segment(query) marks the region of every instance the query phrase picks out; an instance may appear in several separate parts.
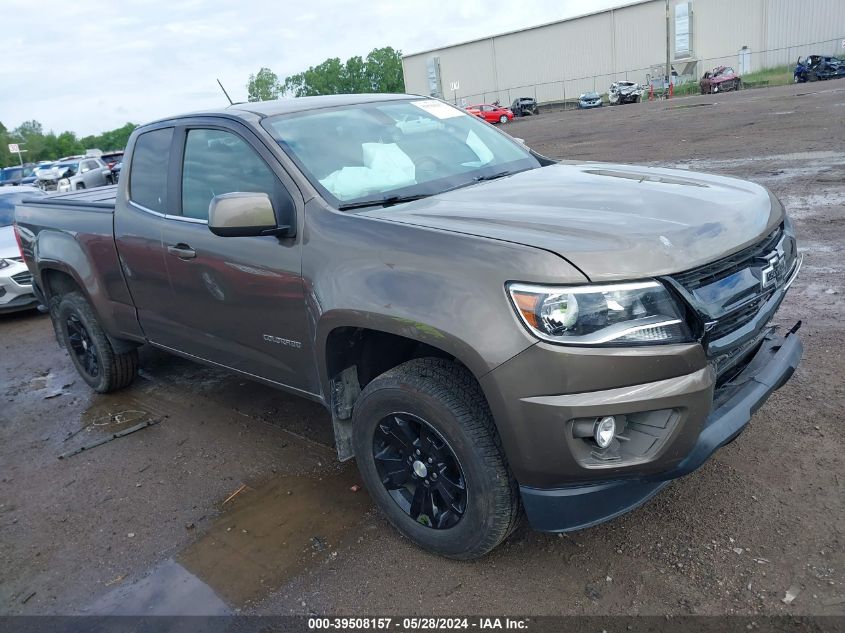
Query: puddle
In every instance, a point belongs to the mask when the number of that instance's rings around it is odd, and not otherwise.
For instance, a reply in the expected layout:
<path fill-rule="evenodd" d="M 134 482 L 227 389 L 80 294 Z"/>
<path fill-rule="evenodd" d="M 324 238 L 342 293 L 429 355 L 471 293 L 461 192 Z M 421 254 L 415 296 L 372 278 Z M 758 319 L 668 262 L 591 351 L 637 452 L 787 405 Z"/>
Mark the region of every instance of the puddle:
<path fill-rule="evenodd" d="M 96 447 L 117 435 L 119 437 L 140 430 L 163 420 L 167 416 L 161 411 L 153 410 L 130 397 L 120 394 L 113 395 L 100 395 L 94 398 L 91 405 L 80 417 L 77 423 L 67 430 L 62 440 L 60 458 L 65 458 Z"/>
<path fill-rule="evenodd" d="M 362 487 L 355 492 L 351 488 L 360 482 L 357 469 L 352 466 L 321 476 L 278 476 L 255 488 L 246 487 L 223 506 L 221 514 L 199 539 L 173 558 L 158 565 L 140 580 L 113 590 L 95 603 L 88 612 L 104 614 L 153 614 L 212 615 L 230 612 L 263 597 L 295 576 L 337 556 L 339 547 L 356 540 L 359 526 L 371 506 L 370 498 Z"/>
<path fill-rule="evenodd" d="M 337 549 L 346 539 L 357 535 L 356 529 L 371 506 L 370 498 L 363 489 L 353 492 L 350 487 L 359 483 L 358 471 L 353 466 L 322 477 L 276 477 L 254 490 L 246 489 L 226 505 L 226 509 L 206 534 L 176 558 L 179 563 L 210 586 L 229 604 L 239 606 L 259 597 L 309 568 L 337 555 Z"/>

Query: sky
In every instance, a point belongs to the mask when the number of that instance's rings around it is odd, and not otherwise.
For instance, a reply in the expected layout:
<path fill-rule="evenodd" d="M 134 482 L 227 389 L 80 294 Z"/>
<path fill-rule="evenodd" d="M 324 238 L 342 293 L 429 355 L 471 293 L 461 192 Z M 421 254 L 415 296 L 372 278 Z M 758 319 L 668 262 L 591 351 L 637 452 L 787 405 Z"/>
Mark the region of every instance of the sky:
<path fill-rule="evenodd" d="M 283 78 L 334 57 L 364 56 L 375 47 L 391 46 L 407 54 L 627 4 L 632 0 L 525 0 L 497 2 L 493 0 L 269 0 L 147 0 L 44 2 L 28 0 L 2 0 L 3 50 L 0 66 L 0 120 L 9 130 L 32 118 L 42 123 L 46 132 L 71 130 L 81 136 L 100 133 L 130 122 L 139 124 L 165 116 L 227 105 L 215 79 L 219 78 L 234 101 L 245 101 L 248 76 L 266 66 Z"/>

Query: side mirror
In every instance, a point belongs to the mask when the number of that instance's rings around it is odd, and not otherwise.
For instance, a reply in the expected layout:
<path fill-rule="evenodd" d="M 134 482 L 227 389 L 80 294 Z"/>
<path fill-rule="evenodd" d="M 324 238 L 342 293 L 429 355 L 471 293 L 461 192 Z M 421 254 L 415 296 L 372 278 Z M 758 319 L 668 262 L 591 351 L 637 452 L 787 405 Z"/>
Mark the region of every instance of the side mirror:
<path fill-rule="evenodd" d="M 215 196 L 209 204 L 208 226 L 213 234 L 223 237 L 274 235 L 281 236 L 290 235 L 290 226 L 278 226 L 272 203 L 267 193 L 232 192 Z"/>

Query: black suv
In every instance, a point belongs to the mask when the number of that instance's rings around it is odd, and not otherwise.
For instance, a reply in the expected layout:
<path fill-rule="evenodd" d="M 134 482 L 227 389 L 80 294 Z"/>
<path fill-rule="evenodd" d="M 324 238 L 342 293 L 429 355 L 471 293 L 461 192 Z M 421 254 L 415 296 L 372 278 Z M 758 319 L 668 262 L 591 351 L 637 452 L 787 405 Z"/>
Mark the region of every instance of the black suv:
<path fill-rule="evenodd" d="M 535 115 L 539 114 L 539 108 L 536 99 L 528 97 L 521 98 L 518 98 L 514 100 L 510 108 L 514 115 L 519 117 L 529 115 Z"/>

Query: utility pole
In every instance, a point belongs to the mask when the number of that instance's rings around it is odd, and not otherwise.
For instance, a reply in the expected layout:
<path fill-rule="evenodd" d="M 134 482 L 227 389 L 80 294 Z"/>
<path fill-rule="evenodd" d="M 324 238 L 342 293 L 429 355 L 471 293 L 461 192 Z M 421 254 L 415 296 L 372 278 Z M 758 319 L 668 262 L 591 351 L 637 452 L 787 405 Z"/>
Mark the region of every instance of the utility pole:
<path fill-rule="evenodd" d="M 665 78 L 666 76 L 665 94 L 668 99 L 669 88 L 671 84 L 671 71 L 670 48 L 670 0 L 666 0 L 666 14 L 666 59 Z"/>

